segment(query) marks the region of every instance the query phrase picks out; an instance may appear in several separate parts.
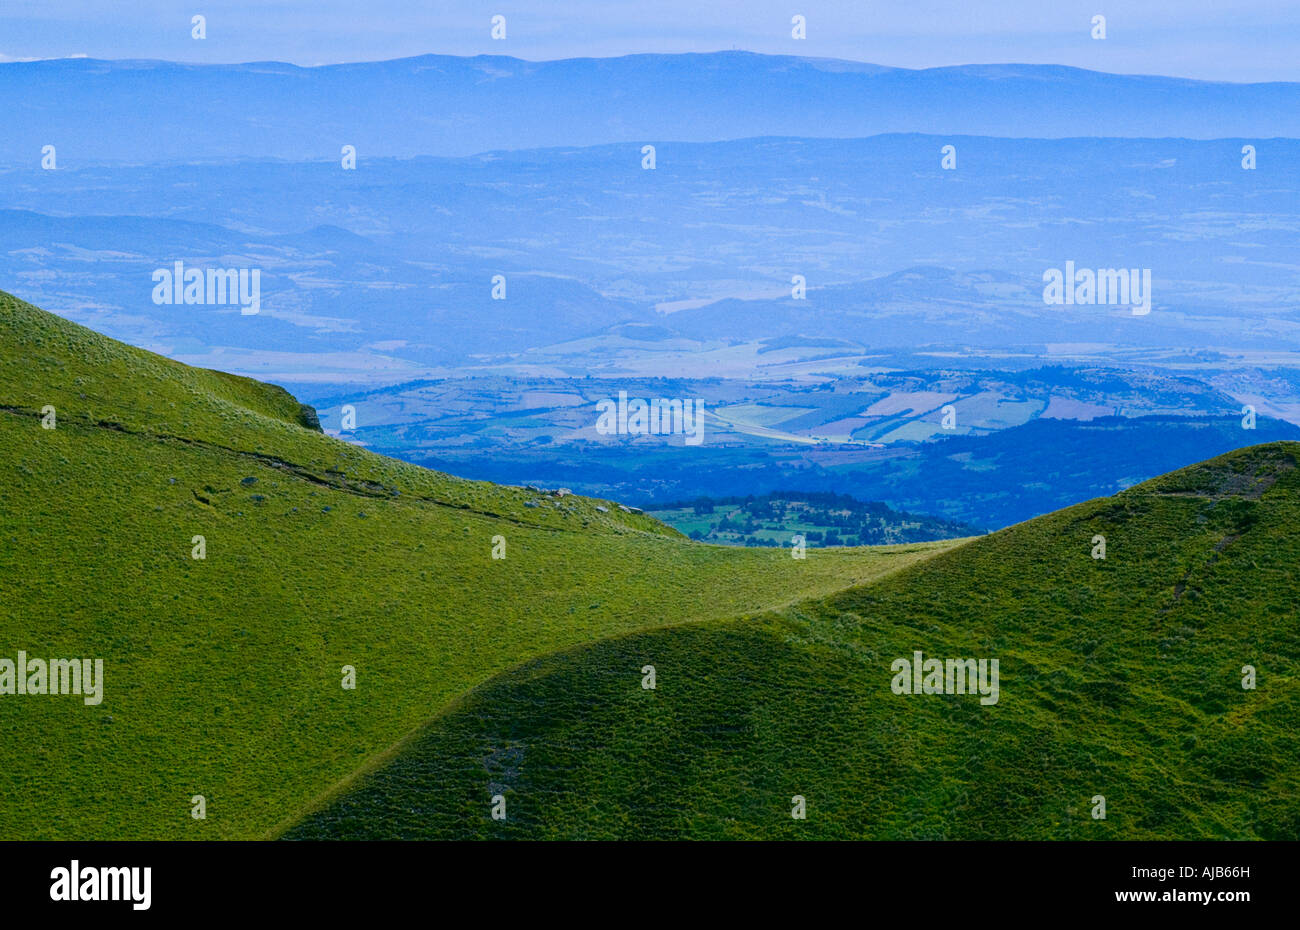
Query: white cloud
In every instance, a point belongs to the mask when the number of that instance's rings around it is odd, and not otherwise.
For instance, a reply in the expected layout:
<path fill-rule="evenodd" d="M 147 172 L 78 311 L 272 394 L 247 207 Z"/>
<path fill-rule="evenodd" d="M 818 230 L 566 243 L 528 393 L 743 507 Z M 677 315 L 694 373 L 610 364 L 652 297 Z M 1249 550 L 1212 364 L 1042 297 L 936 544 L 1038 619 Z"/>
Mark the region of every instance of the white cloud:
<path fill-rule="evenodd" d="M 41 57 L 26 57 L 9 55 L 0 51 L 0 63 L 29 62 L 47 60 L 56 60 L 72 58 L 86 58 L 89 56 L 85 53 L 79 53 L 61 56 Z"/>

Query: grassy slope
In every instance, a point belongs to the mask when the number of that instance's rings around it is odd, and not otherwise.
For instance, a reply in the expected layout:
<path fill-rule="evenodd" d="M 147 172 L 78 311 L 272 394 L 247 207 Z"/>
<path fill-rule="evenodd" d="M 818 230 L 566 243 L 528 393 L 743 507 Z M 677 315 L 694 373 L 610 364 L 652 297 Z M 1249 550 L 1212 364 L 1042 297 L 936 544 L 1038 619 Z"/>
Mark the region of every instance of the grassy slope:
<path fill-rule="evenodd" d="M 357 772 L 374 765 L 404 737 L 476 685 L 537 656 L 660 625 L 723 618 L 829 593 L 930 556 L 946 544 L 817 553 L 800 562 L 778 552 L 697 545 L 646 516 L 594 509 L 601 502 L 571 497 L 529 509 L 534 493 L 453 478 L 369 453 L 299 426 L 299 404 L 278 388 L 185 366 L 130 348 L 0 294 L 0 657 L 101 657 L 105 663 L 105 700 L 93 708 L 70 696 L 0 696 L 0 838 L 229 838 L 267 836 Z M 48 403 L 57 407 L 58 429 L 42 430 L 37 412 Z M 194 793 L 208 798 L 207 821 L 188 816 Z M 357 690 L 339 687 L 344 663 L 357 667 Z M 191 536 L 206 536 L 207 560 L 191 560 Z M 505 561 L 489 558 L 497 534 L 508 540 Z"/>
<path fill-rule="evenodd" d="M 1300 444 L 1277 443 L 1251 448 L 980 538 L 869 585 L 752 618 L 636 634 L 538 660 L 491 683 L 425 730 L 395 762 L 289 832 L 288 837 L 849 838 L 1298 838 L 1300 825 Z M 973 696 L 893 695 L 889 662 L 918 649 L 933 657 L 999 657 L 1001 701 L 986 708 Z M 1240 669 L 1249 663 L 1258 669 L 1258 690 L 1242 690 Z M 507 796 L 507 820 L 489 818 L 489 797 Z M 658 690 L 641 689 L 639 668 L 656 665 Z M 792 820 L 790 798 L 807 797 L 808 819 Z M 1091 559 L 1091 539 L 1107 536 L 1107 560 Z M 1106 797 L 1107 819 L 1091 818 L 1092 797 Z"/>

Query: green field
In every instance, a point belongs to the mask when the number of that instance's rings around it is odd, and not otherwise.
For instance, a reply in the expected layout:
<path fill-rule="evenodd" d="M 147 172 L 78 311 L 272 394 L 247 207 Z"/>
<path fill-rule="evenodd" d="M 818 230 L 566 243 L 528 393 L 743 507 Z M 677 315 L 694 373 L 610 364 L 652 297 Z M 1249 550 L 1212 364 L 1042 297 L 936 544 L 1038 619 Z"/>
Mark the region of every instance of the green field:
<path fill-rule="evenodd" d="M 947 543 L 828 552 L 798 562 L 785 553 L 694 544 L 657 521 L 604 502 L 465 481 L 372 454 L 311 430 L 300 404 L 279 388 L 181 365 L 121 344 L 0 293 L 0 657 L 99 658 L 104 662 L 104 701 L 89 707 L 76 695 L 0 694 L 0 839 L 256 838 L 273 836 L 360 774 L 381 765 L 408 736 L 495 676 L 542 656 L 639 630 L 768 610 L 875 578 L 933 554 Z M 190 817 L 194 795 L 206 798 L 207 819 Z M 344 665 L 356 669 L 356 689 L 342 688 Z M 206 559 L 191 558 L 197 535 L 205 536 Z M 55 429 L 43 429 L 41 410 L 53 406 Z M 500 537 L 506 558 L 491 558 Z"/>
<path fill-rule="evenodd" d="M 869 584 L 761 615 L 634 634 L 542 659 L 498 679 L 434 723 L 389 766 L 288 833 L 293 838 L 609 838 L 1296 839 L 1300 834 L 1300 586 L 1300 445 L 1276 444 L 1251 448 L 976 540 Z M 1000 699 L 986 707 L 973 695 L 893 693 L 890 663 L 917 650 L 938 657 L 999 657 Z M 507 798 L 506 820 L 489 817 L 489 796 Z M 655 665 L 656 689 L 642 688 L 640 668 Z M 793 796 L 805 797 L 807 819 L 791 818 Z M 1096 534 L 1107 539 L 1106 560 L 1091 558 Z M 1242 689 L 1244 665 L 1257 669 L 1257 688 Z M 1097 794 L 1105 797 L 1106 819 L 1092 817 Z"/>

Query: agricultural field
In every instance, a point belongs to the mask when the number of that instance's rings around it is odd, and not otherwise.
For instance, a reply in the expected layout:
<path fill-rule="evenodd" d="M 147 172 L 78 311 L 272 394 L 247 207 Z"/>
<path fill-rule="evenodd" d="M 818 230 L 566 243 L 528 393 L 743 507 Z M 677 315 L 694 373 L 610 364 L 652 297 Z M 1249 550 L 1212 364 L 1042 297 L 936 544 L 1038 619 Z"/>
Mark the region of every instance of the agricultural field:
<path fill-rule="evenodd" d="M 776 491 L 757 497 L 700 498 L 695 501 L 665 505 L 650 514 L 693 539 L 722 544 L 775 547 L 794 547 L 796 535 L 802 538 L 804 546 L 825 547 L 872 545 L 952 539 L 977 535 L 984 531 L 970 524 L 896 511 L 882 503 L 860 501 L 847 495 L 810 492 Z"/>

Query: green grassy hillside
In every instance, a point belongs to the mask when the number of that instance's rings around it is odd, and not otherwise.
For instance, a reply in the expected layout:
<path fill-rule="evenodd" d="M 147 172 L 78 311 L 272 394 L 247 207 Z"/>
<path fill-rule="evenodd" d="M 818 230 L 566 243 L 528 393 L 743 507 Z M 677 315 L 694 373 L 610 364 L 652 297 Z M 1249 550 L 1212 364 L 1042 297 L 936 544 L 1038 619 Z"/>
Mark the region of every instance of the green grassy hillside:
<path fill-rule="evenodd" d="M 740 619 L 638 633 L 537 660 L 492 682 L 432 724 L 393 762 L 287 833 L 290 838 L 977 838 L 1052 839 L 1299 838 L 1300 819 L 1300 444 L 1280 443 L 1250 448 L 975 540 L 868 585 Z M 975 694 L 894 694 L 891 663 L 916 651 L 933 658 L 999 658 L 999 699 L 986 707 Z M 490 817 L 490 797 L 506 797 L 506 819 Z M 657 688 L 643 689 L 640 668 L 655 665 Z M 806 820 L 791 818 L 794 795 L 806 798 Z M 1242 688 L 1245 665 L 1256 669 L 1256 689 Z M 1092 558 L 1097 534 L 1106 537 L 1106 559 Z M 1093 818 L 1097 794 L 1105 797 L 1105 819 Z"/>
<path fill-rule="evenodd" d="M 398 751 L 404 739 L 499 674 L 546 655 L 638 631 L 762 612 L 878 578 L 941 551 L 951 543 L 813 552 L 800 562 L 783 552 L 696 545 L 652 518 L 604 502 L 461 480 L 372 454 L 309 429 L 311 414 L 280 388 L 186 366 L 128 347 L 0 293 L 0 658 L 98 658 L 104 661 L 104 701 L 89 707 L 78 696 L 0 694 L 0 838 L 251 838 L 271 836 Z M 191 818 L 192 796 L 206 797 L 207 819 Z M 206 559 L 192 559 L 194 536 L 205 536 Z M 345 664 L 356 669 L 356 689 L 341 687 Z M 42 428 L 45 408 L 54 407 L 53 429 Z M 506 558 L 491 558 L 503 538 Z"/>

